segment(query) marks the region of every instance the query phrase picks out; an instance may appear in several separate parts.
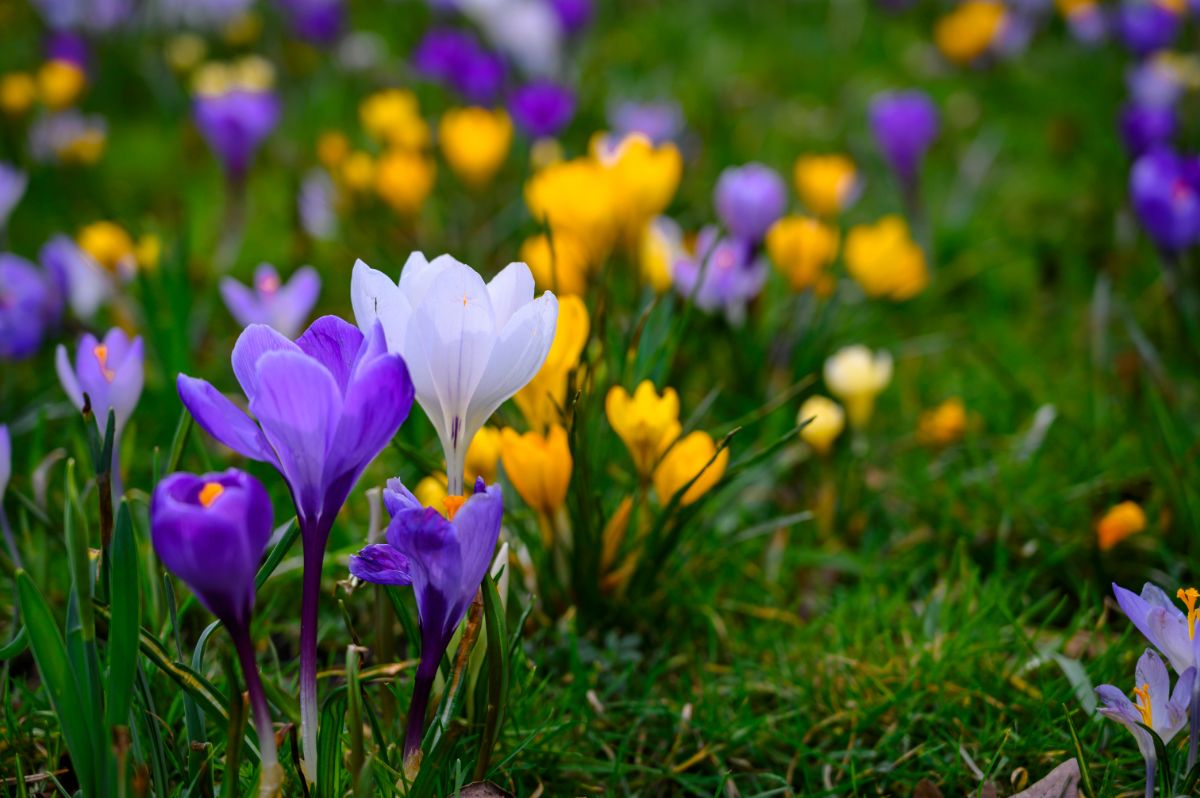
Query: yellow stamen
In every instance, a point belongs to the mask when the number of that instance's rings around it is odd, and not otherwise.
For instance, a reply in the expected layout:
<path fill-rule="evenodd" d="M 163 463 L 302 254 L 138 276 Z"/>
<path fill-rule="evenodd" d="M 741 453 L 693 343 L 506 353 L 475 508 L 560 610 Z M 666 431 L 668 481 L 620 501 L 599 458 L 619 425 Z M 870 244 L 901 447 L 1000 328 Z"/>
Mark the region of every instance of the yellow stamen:
<path fill-rule="evenodd" d="M 1153 722 L 1152 707 L 1149 695 L 1149 686 L 1148 683 L 1139 688 L 1135 687 L 1133 691 L 1136 701 L 1136 706 L 1141 714 L 1144 725 L 1153 728 Z"/>
<path fill-rule="evenodd" d="M 112 383 L 115 377 L 115 372 L 108 368 L 107 364 L 108 352 L 107 346 L 103 344 L 99 344 L 93 348 L 93 353 L 99 364 L 101 372 L 107 382 Z"/>
<path fill-rule="evenodd" d="M 1197 620 L 1200 620 L 1200 609 L 1196 605 L 1198 599 L 1200 599 L 1200 592 L 1195 588 L 1180 589 L 1177 592 L 1177 597 L 1184 602 L 1188 610 L 1187 619 L 1189 638 L 1194 640 Z"/>
<path fill-rule="evenodd" d="M 211 507 L 218 497 L 222 495 L 225 489 L 220 483 L 214 482 L 209 482 L 204 484 L 199 494 L 199 501 L 202 506 L 206 508 Z"/>
<path fill-rule="evenodd" d="M 443 498 L 443 504 L 446 510 L 447 518 L 453 520 L 458 511 L 467 502 L 467 497 L 451 495 Z"/>

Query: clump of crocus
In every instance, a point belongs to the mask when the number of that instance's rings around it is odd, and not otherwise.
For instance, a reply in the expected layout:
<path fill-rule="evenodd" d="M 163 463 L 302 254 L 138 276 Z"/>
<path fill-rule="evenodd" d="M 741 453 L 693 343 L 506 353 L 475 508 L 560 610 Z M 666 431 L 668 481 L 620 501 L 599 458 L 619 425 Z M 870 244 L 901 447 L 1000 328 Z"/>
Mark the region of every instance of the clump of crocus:
<path fill-rule="evenodd" d="M 783 180 L 776 171 L 761 163 L 751 163 L 738 167 L 728 167 L 720 174 L 714 190 L 714 204 L 716 212 L 722 223 L 732 236 L 748 243 L 757 243 L 766 235 L 767 231 L 785 212 L 787 201 L 787 191 Z"/>
<path fill-rule="evenodd" d="M 682 158 L 677 148 L 670 142 L 654 145 L 649 138 L 639 134 L 632 134 L 620 139 L 598 133 L 591 141 L 592 155 L 611 176 L 613 185 L 619 199 L 616 208 L 621 238 L 629 248 L 635 247 L 648 222 L 667 208 L 675 194 L 682 175 Z"/>
<path fill-rule="evenodd" d="M 735 236 L 720 237 L 716 226 L 708 226 L 701 230 L 695 240 L 693 252 L 683 251 L 671 265 L 672 279 L 677 292 L 707 313 L 723 312 L 730 325 L 738 326 L 744 322 L 748 304 L 761 292 L 767 276 L 768 266 L 757 247 L 748 239 Z"/>
<path fill-rule="evenodd" d="M 273 512 L 268 493 L 255 477 L 232 468 L 224 472 L 200 475 L 178 472 L 163 479 L 154 490 L 151 506 L 151 537 L 157 556 L 169 570 L 190 587 L 200 602 L 222 622 L 233 640 L 242 669 L 259 740 L 261 770 L 259 795 L 277 795 L 284 774 L 278 764 L 273 724 L 256 663 L 250 628 L 255 596 L 255 574 L 273 530 Z"/>
<path fill-rule="evenodd" d="M 812 289 L 825 294 L 831 292 L 834 286 L 834 278 L 826 271 L 837 255 L 839 246 L 839 235 L 837 229 L 814 218 L 802 216 L 786 216 L 777 221 L 768 231 L 765 241 L 768 256 L 777 269 L 787 280 L 791 288 L 797 292 Z"/>
<path fill-rule="evenodd" d="M 468 107 L 448 110 L 441 118 L 438 141 L 443 154 L 452 169 L 461 180 L 476 189 L 486 186 L 492 179 L 508 155 L 512 138 L 512 123 L 507 113 L 502 109 L 493 110 L 479 107 Z"/>
<path fill-rule="evenodd" d="M 88 403 L 101 437 L 106 431 L 108 416 L 111 410 L 115 420 L 112 453 L 111 479 L 114 497 L 121 497 L 122 489 L 119 468 L 119 451 L 123 431 L 139 400 L 144 382 L 143 340 L 139 335 L 131 341 L 123 330 L 114 327 L 100 340 L 90 333 L 84 334 L 80 339 L 72 365 L 65 345 L 59 344 L 56 354 L 56 370 L 62 386 L 72 403 L 82 411 Z"/>
<path fill-rule="evenodd" d="M 447 518 L 431 508 L 424 507 L 398 480 L 389 480 L 383 499 L 392 519 L 385 533 L 386 543 L 368 546 L 351 558 L 350 572 L 363 581 L 388 585 L 412 585 L 416 598 L 420 623 L 421 651 L 409 710 L 404 748 L 404 769 L 411 778 L 419 769 L 425 718 L 430 694 L 443 656 L 492 562 L 503 516 L 502 492 L 498 484 L 488 487 L 479 479 L 470 498 L 454 495 L 446 498 Z"/>
<path fill-rule="evenodd" d="M 796 160 L 793 171 L 793 179 L 798 196 L 810 212 L 824 218 L 834 217 L 849 208 L 858 198 L 861 192 L 861 184 L 855 164 L 848 156 L 838 154 L 801 156 Z"/>
<path fill-rule="evenodd" d="M 178 379 L 179 396 L 198 424 L 216 439 L 243 456 L 273 465 L 287 481 L 295 505 L 302 538 L 304 563 L 300 637 L 300 698 L 305 773 L 310 781 L 316 778 L 317 670 L 317 609 L 324 552 L 333 522 L 364 469 L 389 442 L 409 413 L 414 389 L 403 359 L 389 352 L 383 328 L 373 323 L 365 334 L 339 318 L 328 316 L 316 320 L 295 343 L 266 325 L 252 324 L 241 334 L 232 352 L 232 367 L 257 423 L 207 382 L 181 374 Z"/>
<path fill-rule="evenodd" d="M 455 89 L 471 103 L 490 104 L 498 98 L 505 76 L 505 65 L 501 57 L 483 48 L 471 34 L 454 29 L 436 28 L 429 31 L 415 49 L 412 58 L 414 69 L 419 75 Z"/>
<path fill-rule="evenodd" d="M 939 49 L 948 60 L 957 64 L 968 64 L 978 59 L 991 48 L 1004 29 L 1007 16 L 1005 5 L 997 0 L 966 0 L 944 16 L 937 22 L 934 32 L 934 39 Z"/>
<path fill-rule="evenodd" d="M 813 449 L 818 455 L 825 456 L 829 454 L 836 440 L 844 430 L 845 422 L 845 412 L 838 403 L 827 397 L 820 395 L 815 395 L 808 398 L 800 407 L 796 417 L 798 425 L 803 425 L 800 430 L 800 438 Z"/>
<path fill-rule="evenodd" d="M 30 356 L 38 350 L 45 335 L 58 321 L 61 310 L 61 301 L 58 288 L 52 276 L 25 259 L 10 253 L 0 253 L 0 360 L 19 360 Z"/>
<path fill-rule="evenodd" d="M 651 381 L 645 380 L 639 384 L 632 396 L 621 386 L 612 386 L 606 397 L 606 412 L 609 422 L 628 450 L 640 477 L 645 480 L 650 477 L 662 453 L 680 434 L 678 395 L 673 388 L 667 387 L 660 397 Z"/>
<path fill-rule="evenodd" d="M 388 349 L 403 356 L 411 374 L 417 400 L 435 428 L 445 453 L 450 495 L 463 495 L 464 455 L 473 437 L 498 407 L 532 379 L 544 362 L 552 344 L 557 321 L 558 301 L 550 291 L 535 299 L 534 282 L 528 267 L 522 263 L 510 264 L 486 284 L 475 270 L 445 254 L 429 262 L 420 252 L 411 254 L 397 282 L 359 260 L 354 267 L 351 288 L 352 303 L 359 326 L 370 330 L 378 321 L 386 333 Z"/>
<path fill-rule="evenodd" d="M 550 425 L 545 434 L 533 431 L 522 434 L 511 428 L 504 428 L 501 433 L 502 437 L 501 460 L 506 476 L 526 504 L 547 519 L 553 519 L 564 504 L 573 469 L 573 462 L 566 430 L 558 423 Z"/>
<path fill-rule="evenodd" d="M 1109 550 L 1127 538 L 1145 530 L 1147 521 L 1143 508 L 1136 502 L 1127 500 L 1110 507 L 1096 523 L 1096 532 L 1098 544 L 1101 550 Z"/>
<path fill-rule="evenodd" d="M 883 351 L 876 353 L 861 345 L 851 345 L 840 350 L 826 360 L 823 373 L 825 382 L 831 393 L 844 403 L 851 426 L 861 429 L 866 426 L 872 416 L 876 397 L 890 384 L 892 373 L 892 359 L 890 354 Z"/>
<path fill-rule="evenodd" d="M 1194 674 L 1200 663 L 1200 644 L 1196 639 L 1196 623 L 1200 620 L 1199 591 L 1192 587 L 1177 589 L 1176 596 L 1185 605 L 1186 613 L 1178 607 L 1164 591 L 1149 582 L 1144 585 L 1140 595 L 1114 584 L 1113 588 L 1118 604 L 1141 634 L 1167 659 L 1182 681 L 1190 673 Z M 1189 771 L 1194 767 L 1200 753 L 1200 681 L 1193 679 L 1191 685 L 1188 762 L 1186 767 Z"/>
<path fill-rule="evenodd" d="M 1123 690 L 1112 685 L 1101 685 L 1095 690 L 1104 705 L 1097 710 L 1102 715 L 1116 721 L 1127 728 L 1134 737 L 1145 762 L 1147 796 L 1153 796 L 1158 762 L 1154 739 L 1144 726 L 1152 730 L 1166 746 L 1188 721 L 1188 706 L 1191 699 L 1196 675 L 1196 668 L 1189 668 L 1181 674 L 1172 692 L 1168 672 L 1159 656 L 1148 648 L 1138 661 L 1135 673 L 1134 700 L 1130 700 Z"/>
<path fill-rule="evenodd" d="M 258 57 L 250 57 L 233 64 L 212 63 L 199 68 L 194 79 L 193 116 L 198 130 L 220 162 L 231 185 L 240 185 L 243 181 L 259 148 L 278 123 L 281 111 L 279 99 L 273 90 L 274 70 L 268 62 Z"/>
<path fill-rule="evenodd" d="M 1177 113 L 1172 105 L 1143 104 L 1134 102 L 1126 104 L 1121 110 L 1119 118 L 1119 127 L 1126 149 L 1131 155 L 1136 156 L 1168 145 L 1175 135 L 1178 126 Z"/>
<path fill-rule="evenodd" d="M 560 299 L 554 339 L 543 365 L 529 383 L 515 394 L 514 399 L 532 430 L 541 431 L 562 420 L 562 411 L 566 411 L 567 385 L 570 373 L 577 368 L 589 335 L 590 325 L 587 308 L 578 296 L 565 296 Z"/>
<path fill-rule="evenodd" d="M 1167 150 L 1160 149 L 1143 155 L 1135 162 L 1130 175 L 1130 192 L 1134 210 L 1143 227 L 1158 246 L 1170 258 L 1200 241 L 1200 159 L 1186 158 Z"/>
<path fill-rule="evenodd" d="M 916 296 L 927 286 L 929 277 L 923 250 L 910 236 L 908 226 L 901 216 L 886 216 L 873 225 L 865 224 L 852 228 L 846 238 L 844 258 L 847 270 L 868 296 L 903 301 Z"/>
<path fill-rule="evenodd" d="M 518 128 L 527 136 L 535 140 L 556 137 L 570 122 L 575 112 L 575 95 L 570 89 L 550 81 L 536 81 L 516 89 L 509 97 L 508 108 Z"/>
<path fill-rule="evenodd" d="M 917 90 L 878 93 L 871 101 L 869 111 L 870 126 L 878 147 L 897 178 L 906 200 L 915 212 L 920 167 L 927 152 L 938 135 L 939 123 L 937 108 L 927 94 Z"/>
<path fill-rule="evenodd" d="M 221 278 L 220 292 L 230 313 L 240 325 L 266 324 L 290 339 L 299 333 L 317 300 L 320 289 L 320 279 L 315 269 L 307 266 L 297 270 L 285 284 L 274 267 L 264 262 L 256 268 L 251 286 L 247 286 L 230 277 Z"/>
<path fill-rule="evenodd" d="M 968 415 L 964 404 L 958 397 L 952 397 L 933 408 L 922 413 L 919 421 L 916 435 L 918 442 L 924 445 L 937 448 L 948 446 L 962 439 L 968 427 Z"/>

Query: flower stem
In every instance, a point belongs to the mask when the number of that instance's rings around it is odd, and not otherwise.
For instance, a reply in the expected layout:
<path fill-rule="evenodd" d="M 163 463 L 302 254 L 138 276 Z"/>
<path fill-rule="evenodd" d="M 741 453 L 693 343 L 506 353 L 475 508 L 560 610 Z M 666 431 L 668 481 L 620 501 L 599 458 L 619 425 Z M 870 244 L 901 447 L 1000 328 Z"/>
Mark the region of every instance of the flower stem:
<path fill-rule="evenodd" d="M 260 758 L 264 772 L 278 764 L 273 723 L 262 685 L 251 640 L 247 628 L 236 629 L 230 628 L 242 670 L 259 740 Z"/>
<path fill-rule="evenodd" d="M 424 734 L 424 723 L 433 684 L 437 674 L 438 652 L 434 652 L 432 656 L 425 656 L 423 651 L 423 656 L 415 677 L 413 693 L 408 712 L 404 751 L 404 774 L 410 779 L 414 778 L 420 766 L 422 753 L 421 745 Z"/>
<path fill-rule="evenodd" d="M 1189 725 L 1189 743 L 1187 763 L 1187 771 L 1190 773 L 1196 764 L 1200 747 L 1200 679 L 1193 679 Z"/>
<path fill-rule="evenodd" d="M 1146 759 L 1146 773 L 1145 798 L 1154 798 L 1155 790 L 1156 768 L 1156 759 L 1152 757 Z"/>
<path fill-rule="evenodd" d="M 311 783 L 315 783 L 317 774 L 317 736 L 318 708 L 316 675 L 317 671 L 317 642 L 318 608 L 325 538 L 324 534 L 303 536 L 303 564 L 300 642 L 300 695 L 302 750 L 304 775 Z"/>
<path fill-rule="evenodd" d="M 23 568 L 22 562 L 16 541 L 6 515 L 0 506 L 0 530 L 2 530 L 4 539 L 15 568 L 19 569 Z"/>

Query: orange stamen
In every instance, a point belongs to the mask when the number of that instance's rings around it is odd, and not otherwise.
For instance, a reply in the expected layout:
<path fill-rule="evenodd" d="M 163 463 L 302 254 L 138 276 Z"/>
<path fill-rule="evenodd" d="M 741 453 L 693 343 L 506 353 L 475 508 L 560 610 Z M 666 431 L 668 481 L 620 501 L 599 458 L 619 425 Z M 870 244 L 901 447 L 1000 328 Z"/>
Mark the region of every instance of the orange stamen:
<path fill-rule="evenodd" d="M 1135 687 L 1133 691 L 1136 701 L 1136 706 L 1141 714 L 1144 725 L 1152 728 L 1153 724 L 1152 706 L 1149 695 L 1149 688 L 1148 684 L 1144 684 L 1139 688 Z"/>
<path fill-rule="evenodd" d="M 453 495 L 444 497 L 443 502 L 447 515 L 448 519 L 453 520 L 458 511 L 466 503 L 467 498 L 463 496 L 456 496 Z"/>
<path fill-rule="evenodd" d="M 93 353 L 99 364 L 101 372 L 107 382 L 112 383 L 115 377 L 115 372 L 108 368 L 107 362 L 108 356 L 108 350 L 106 345 L 99 344 L 93 348 Z"/>
<path fill-rule="evenodd" d="M 225 489 L 220 483 L 214 482 L 208 482 L 202 488 L 199 494 L 199 501 L 202 506 L 206 508 L 211 507 L 218 497 L 222 495 Z"/>
<path fill-rule="evenodd" d="M 1200 592 L 1195 588 L 1180 589 L 1177 592 L 1177 597 L 1185 603 L 1188 612 L 1187 619 L 1189 638 L 1194 640 L 1197 620 L 1200 620 L 1200 610 L 1196 605 L 1198 599 L 1200 599 Z"/>

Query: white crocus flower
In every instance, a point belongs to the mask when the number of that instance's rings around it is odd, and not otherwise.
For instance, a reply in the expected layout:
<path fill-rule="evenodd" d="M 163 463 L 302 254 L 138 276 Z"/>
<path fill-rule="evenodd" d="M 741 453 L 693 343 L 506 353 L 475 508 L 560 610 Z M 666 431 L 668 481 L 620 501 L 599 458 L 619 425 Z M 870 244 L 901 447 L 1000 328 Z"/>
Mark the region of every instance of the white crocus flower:
<path fill-rule="evenodd" d="M 884 350 L 874 354 L 866 346 L 854 345 L 843 348 L 827 359 L 824 365 L 824 380 L 831 393 L 843 401 L 851 424 L 858 429 L 864 427 L 872 415 L 875 399 L 890 383 L 893 367 L 891 355 Z"/>
<path fill-rule="evenodd" d="M 401 354 L 407 364 L 418 401 L 437 431 L 446 456 L 449 494 L 463 495 L 463 467 L 466 450 L 476 433 L 501 404 L 529 382 L 540 369 L 551 347 L 556 327 L 558 306 L 556 297 L 548 291 L 535 299 L 533 277 L 525 263 L 511 263 L 486 284 L 477 272 L 446 254 L 428 262 L 422 253 L 414 252 L 403 267 L 398 283 L 359 260 L 352 271 L 351 301 L 359 328 L 369 331 L 377 320 L 382 324 L 390 351 Z"/>

